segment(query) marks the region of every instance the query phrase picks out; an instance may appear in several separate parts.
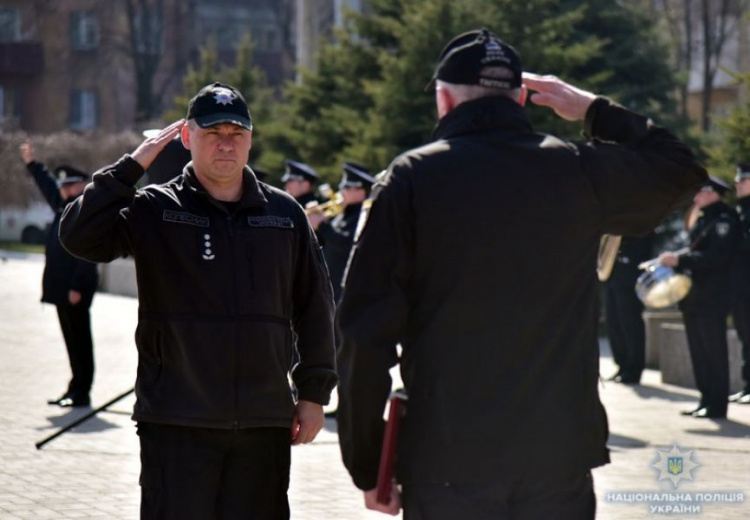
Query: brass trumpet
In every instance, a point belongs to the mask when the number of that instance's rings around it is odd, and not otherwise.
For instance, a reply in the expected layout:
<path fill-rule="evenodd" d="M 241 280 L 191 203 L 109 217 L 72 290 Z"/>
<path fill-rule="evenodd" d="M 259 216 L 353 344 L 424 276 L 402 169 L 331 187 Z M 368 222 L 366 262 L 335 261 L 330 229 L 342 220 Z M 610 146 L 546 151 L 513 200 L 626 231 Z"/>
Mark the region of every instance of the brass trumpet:
<path fill-rule="evenodd" d="M 322 213 L 328 220 L 342 213 L 344 208 L 344 203 L 342 194 L 338 192 L 334 194 L 329 184 L 324 184 L 319 187 L 319 193 L 330 200 L 322 203 L 310 202 L 305 208 L 305 212 L 308 216 L 315 213 Z"/>

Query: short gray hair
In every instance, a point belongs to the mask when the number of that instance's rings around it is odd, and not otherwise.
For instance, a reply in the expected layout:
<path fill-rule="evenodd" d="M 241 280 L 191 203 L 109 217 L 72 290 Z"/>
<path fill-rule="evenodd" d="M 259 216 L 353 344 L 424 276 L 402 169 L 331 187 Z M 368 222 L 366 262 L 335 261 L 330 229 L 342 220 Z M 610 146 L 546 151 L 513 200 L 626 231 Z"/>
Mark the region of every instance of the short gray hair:
<path fill-rule="evenodd" d="M 502 96 L 508 97 L 518 102 L 521 94 L 521 88 L 509 89 L 502 89 L 478 85 L 471 85 L 447 83 L 441 80 L 437 80 L 436 85 L 449 91 L 458 104 L 480 98 Z"/>

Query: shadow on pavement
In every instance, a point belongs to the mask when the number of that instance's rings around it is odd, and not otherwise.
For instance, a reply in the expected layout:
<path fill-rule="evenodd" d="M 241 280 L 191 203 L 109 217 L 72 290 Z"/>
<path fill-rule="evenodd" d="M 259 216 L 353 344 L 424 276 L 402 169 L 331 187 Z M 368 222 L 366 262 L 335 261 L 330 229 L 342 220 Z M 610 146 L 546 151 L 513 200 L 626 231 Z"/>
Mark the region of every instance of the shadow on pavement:
<path fill-rule="evenodd" d="M 686 429 L 686 433 L 711 437 L 749 438 L 750 438 L 750 425 L 733 421 L 730 419 L 721 420 L 705 419 L 701 419 L 701 421 L 710 421 L 713 425 L 718 425 L 719 429 L 706 430 L 698 429 Z M 731 415 L 731 406 L 729 412 Z"/>
<path fill-rule="evenodd" d="M 649 443 L 639 439 L 622 435 L 615 434 L 610 432 L 609 438 L 606 444 L 611 449 L 634 449 L 643 448 L 649 445 Z"/>
<path fill-rule="evenodd" d="M 90 433 L 99 432 L 115 428 L 119 428 L 120 426 L 103 419 L 97 415 L 90 418 L 78 426 L 65 433 Z M 91 411 L 90 407 L 79 410 L 73 410 L 63 415 L 53 416 L 46 417 L 50 421 L 51 425 L 41 428 L 36 428 L 39 430 L 48 431 L 51 429 L 58 429 L 63 428 L 74 422 L 78 419 Z"/>
<path fill-rule="evenodd" d="M 635 385 L 630 388 L 640 397 L 646 399 L 654 398 L 678 402 L 695 402 L 699 399 L 697 397 L 667 390 L 662 388 L 644 385 Z"/>

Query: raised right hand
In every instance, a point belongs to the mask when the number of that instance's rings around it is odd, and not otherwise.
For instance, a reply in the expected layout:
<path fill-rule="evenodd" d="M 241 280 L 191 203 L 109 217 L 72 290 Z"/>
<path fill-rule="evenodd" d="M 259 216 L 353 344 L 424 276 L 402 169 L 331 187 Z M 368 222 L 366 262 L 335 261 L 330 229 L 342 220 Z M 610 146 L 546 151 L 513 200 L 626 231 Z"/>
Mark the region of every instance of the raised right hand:
<path fill-rule="evenodd" d="M 34 161 L 34 153 L 32 144 L 28 140 L 19 146 L 19 150 L 21 157 L 22 161 L 27 165 Z"/>
<path fill-rule="evenodd" d="M 181 119 L 169 125 L 159 132 L 156 136 L 145 139 L 130 156 L 142 166 L 144 170 L 148 169 L 151 164 L 168 143 L 180 133 L 185 121 Z"/>
<path fill-rule="evenodd" d="M 535 92 L 529 98 L 532 103 L 553 109 L 558 116 L 569 121 L 578 121 L 583 120 L 590 105 L 596 99 L 596 95 L 568 84 L 554 76 L 548 75 L 543 76 L 527 72 L 523 72 L 523 84 L 530 90 Z"/>

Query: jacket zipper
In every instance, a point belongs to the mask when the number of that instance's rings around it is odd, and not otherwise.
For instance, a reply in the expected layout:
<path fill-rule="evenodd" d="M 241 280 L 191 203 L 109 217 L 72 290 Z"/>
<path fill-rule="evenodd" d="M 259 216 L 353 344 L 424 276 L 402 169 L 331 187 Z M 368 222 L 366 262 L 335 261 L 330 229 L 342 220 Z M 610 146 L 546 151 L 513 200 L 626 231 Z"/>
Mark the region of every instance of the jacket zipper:
<path fill-rule="evenodd" d="M 229 253 L 232 259 L 233 286 L 232 290 L 234 309 L 233 307 L 235 329 L 234 346 L 234 414 L 233 429 L 238 431 L 239 427 L 239 346 L 240 341 L 239 318 L 239 302 L 237 273 L 236 258 L 235 236 L 233 226 L 233 219 L 231 213 L 227 217 L 227 222 L 229 230 L 230 243 Z"/>

